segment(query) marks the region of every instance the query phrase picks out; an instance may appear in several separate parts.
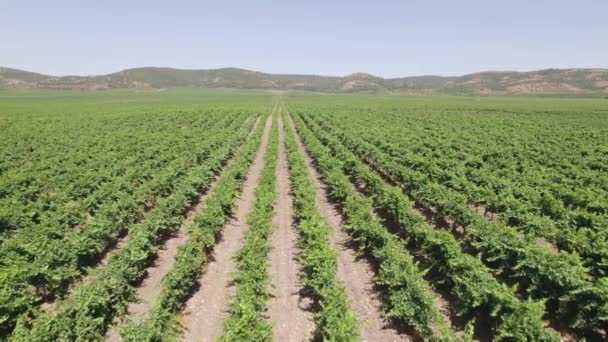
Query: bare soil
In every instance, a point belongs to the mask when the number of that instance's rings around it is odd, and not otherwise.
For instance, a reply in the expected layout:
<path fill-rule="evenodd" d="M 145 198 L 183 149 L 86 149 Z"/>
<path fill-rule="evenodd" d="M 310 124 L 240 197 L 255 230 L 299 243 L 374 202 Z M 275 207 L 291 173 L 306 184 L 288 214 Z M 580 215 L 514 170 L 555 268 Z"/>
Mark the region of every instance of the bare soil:
<path fill-rule="evenodd" d="M 184 245 L 188 241 L 187 228 L 194 223 L 194 216 L 206 207 L 206 200 L 209 195 L 217 183 L 217 178 L 209 187 L 205 193 L 198 197 L 194 203 L 185 215 L 185 219 L 182 223 L 179 230 L 165 241 L 152 265 L 146 271 L 146 276 L 140 285 L 136 292 L 137 301 L 129 304 L 127 311 L 127 317 L 138 323 L 143 320 L 162 291 L 162 280 L 173 268 L 179 247 Z M 105 335 L 106 341 L 113 342 L 122 340 L 115 326 L 112 326 Z M 128 240 L 128 235 L 119 241 L 118 247 L 123 248 Z M 250 135 L 253 133 L 259 121 L 256 121 Z M 104 266 L 108 261 L 102 262 Z M 246 121 L 250 120 L 249 116 Z"/>
<path fill-rule="evenodd" d="M 204 209 L 205 205 L 205 201 L 213 187 L 211 187 L 206 193 L 198 198 L 196 203 L 186 214 L 185 219 L 177 233 L 165 241 L 153 264 L 146 271 L 146 276 L 136 293 L 136 297 L 138 301 L 129 305 L 128 310 L 129 315 L 136 321 L 141 319 L 149 310 L 162 290 L 162 280 L 173 267 L 177 253 L 179 247 L 183 245 L 188 241 L 187 228 L 192 225 L 195 214 Z"/>
<path fill-rule="evenodd" d="M 301 296 L 302 285 L 301 280 L 301 275 L 297 261 L 299 250 L 297 244 L 297 234 L 294 227 L 293 206 L 293 197 L 290 191 L 290 185 L 286 152 L 284 144 L 284 130 L 282 118 L 279 114 L 279 154 L 277 164 L 277 201 L 275 205 L 275 215 L 273 219 L 274 230 L 270 242 L 271 250 L 269 256 L 270 265 L 269 270 L 272 287 L 272 297 L 269 304 L 268 315 L 270 319 L 274 324 L 273 335 L 273 341 L 301 341 L 308 340 L 312 337 L 314 329 L 313 315 L 310 309 L 311 299 Z"/>
<path fill-rule="evenodd" d="M 374 272 L 371 264 L 364 259 L 357 257 L 357 253 L 351 246 L 350 239 L 344 229 L 342 217 L 334 206 L 330 203 L 327 189 L 316 170 L 312 159 L 305 149 L 297 133 L 296 140 L 300 152 L 308 164 L 309 175 L 317 191 L 316 200 L 321 212 L 332 228 L 330 236 L 330 243 L 338 251 L 338 260 L 337 275 L 339 280 L 346 290 L 349 303 L 361 325 L 361 341 L 411 341 L 411 337 L 396 330 L 390 324 L 382 315 L 382 304 L 378 294 L 373 285 Z M 290 116 L 289 123 L 295 131 L 294 121 Z"/>
<path fill-rule="evenodd" d="M 537 246 L 544 248 L 551 254 L 554 255 L 558 255 L 560 251 L 559 250 L 556 246 L 542 237 L 536 237 L 535 240 Z"/>
<path fill-rule="evenodd" d="M 103 255 L 100 259 L 91 269 L 88 273 L 80 282 L 84 286 L 91 284 L 102 270 L 106 268 L 112 256 L 124 248 L 125 248 L 129 240 L 128 232 L 125 232 L 117 239 L 116 243 L 108 247 L 103 253 Z M 69 293 L 64 301 L 49 301 L 41 304 L 41 309 L 48 313 L 53 313 L 66 302 L 72 299 L 73 293 Z M 152 210 L 156 205 L 156 197 L 145 201 L 144 210 L 136 214 L 137 218 L 135 223 L 142 223 L 144 219 L 144 214 Z M 198 208 L 199 204 L 204 203 L 204 198 L 200 197 L 194 206 L 186 215 L 186 219 L 202 208 Z M 85 215 L 85 224 L 91 224 L 96 217 L 87 212 Z M 253 133 L 260 120 L 258 115 L 252 129 L 249 133 L 249 137 Z M 163 254 L 162 250 L 156 263 L 162 262 Z M 253 116 L 248 116 L 242 125 L 245 125 Z M 175 238 L 183 237 L 183 233 L 181 230 Z M 170 245 L 165 249 L 170 249 L 171 239 L 165 243 Z M 111 330 L 108 334 L 114 334 Z M 135 312 L 140 309 L 134 308 Z M 131 305 L 128 310 L 131 312 Z M 182 241 L 178 246 L 184 243 Z"/>
<path fill-rule="evenodd" d="M 222 238 L 214 248 L 211 261 L 208 265 L 206 270 L 199 279 L 199 288 L 187 302 L 182 318 L 182 324 L 185 329 L 183 339 L 185 341 L 212 341 L 221 335 L 229 299 L 234 294 L 234 288 L 231 283 L 231 273 L 236 272 L 236 264 L 232 257 L 241 247 L 244 234 L 248 230 L 247 216 L 252 207 L 255 187 L 263 169 L 263 156 L 268 143 L 272 119 L 270 116 L 266 122 L 262 143 L 258 150 L 255 158 L 248 172 L 241 195 L 236 202 L 236 210 L 232 219 L 224 228 L 222 232 Z"/>
<path fill-rule="evenodd" d="M 188 213 L 189 218 L 185 220 L 178 232 L 168 239 L 166 241 L 154 262 L 146 271 L 146 276 L 136 292 L 137 301 L 129 304 L 127 317 L 132 318 L 135 322 L 142 321 L 149 310 L 162 290 L 162 280 L 169 272 L 173 267 L 178 248 L 186 243 L 188 238 L 185 232 L 188 225 L 192 223 L 191 218 L 193 213 L 202 209 L 203 201 Z M 116 326 L 112 326 L 106 333 L 105 340 L 111 342 L 122 341 Z"/>
<path fill-rule="evenodd" d="M 477 214 L 481 215 L 488 219 L 493 221 L 497 219 L 498 215 L 498 214 L 485 207 L 477 205 L 472 204 L 468 204 L 468 208 L 473 211 Z"/>
<path fill-rule="evenodd" d="M 215 184 L 212 184 L 209 188 L 203 195 L 199 196 L 194 204 L 187 212 L 180 228 L 175 234 L 171 236 L 164 242 L 153 263 L 146 271 L 146 276 L 136 291 L 136 295 L 137 301 L 129 304 L 126 317 L 130 318 L 136 322 L 143 321 L 162 290 L 162 280 L 173 268 L 179 247 L 184 245 L 188 240 L 187 229 L 193 222 L 195 214 L 199 212 L 205 208 L 206 199 L 213 188 Z M 114 325 L 110 328 L 106 334 L 105 339 L 109 342 L 123 341 Z"/>

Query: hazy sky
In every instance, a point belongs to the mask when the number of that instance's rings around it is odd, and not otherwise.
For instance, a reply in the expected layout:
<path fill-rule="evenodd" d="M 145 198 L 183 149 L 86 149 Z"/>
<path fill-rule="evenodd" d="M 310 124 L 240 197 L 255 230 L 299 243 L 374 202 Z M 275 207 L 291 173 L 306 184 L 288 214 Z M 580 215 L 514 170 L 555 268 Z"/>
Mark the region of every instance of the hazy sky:
<path fill-rule="evenodd" d="M 608 67 L 608 0 L 476 1 L 355 1 L 308 0 L 298 1 L 260 1 L 250 0 L 228 1 L 128 1 L 2 0 L 0 7 L 0 65 L 56 75 L 109 73 L 126 68 L 144 66 L 168 66 L 180 68 L 212 68 L 233 66 L 275 73 L 303 73 L 343 75 L 361 71 L 387 77 L 428 74 L 457 75 L 489 69 L 531 70 L 553 67 Z"/>

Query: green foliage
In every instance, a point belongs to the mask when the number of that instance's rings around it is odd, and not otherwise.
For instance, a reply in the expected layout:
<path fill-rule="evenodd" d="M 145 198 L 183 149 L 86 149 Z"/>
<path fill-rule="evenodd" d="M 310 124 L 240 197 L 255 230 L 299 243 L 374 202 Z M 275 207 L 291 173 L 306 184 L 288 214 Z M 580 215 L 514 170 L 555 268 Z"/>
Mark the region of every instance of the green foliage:
<path fill-rule="evenodd" d="M 312 128 L 317 125 L 335 138 L 328 145 L 342 144 L 387 180 L 403 189 L 421 208 L 432 208 L 432 220 L 453 222 L 453 228 L 460 226 L 462 231 L 453 231 L 467 252 L 477 255 L 489 268 L 499 271 L 501 278 L 514 282 L 532 298 L 546 299 L 549 316 L 584 334 L 594 335 L 597 329 L 605 329 L 607 323 L 605 319 L 608 300 L 602 288 L 604 260 L 608 252 L 603 225 L 605 216 L 591 213 L 582 216 L 583 208 L 571 209 L 566 204 L 557 208 L 556 199 L 564 196 L 557 194 L 545 195 L 545 213 L 552 213 L 553 217 L 531 214 L 540 205 L 520 200 L 516 198 L 534 198 L 534 192 L 526 190 L 526 183 L 520 179 L 516 185 L 506 185 L 510 163 L 528 163 L 533 165 L 535 159 L 522 157 L 525 152 L 513 147 L 509 154 L 487 153 L 480 163 L 469 163 L 476 157 L 466 155 L 462 146 L 474 148 L 477 142 L 456 144 L 447 130 L 436 136 L 428 127 L 441 129 L 444 121 L 450 122 L 450 117 L 439 114 L 420 119 L 425 125 L 402 136 L 403 125 L 398 125 L 388 113 L 385 119 L 394 125 L 376 123 L 371 126 L 369 120 L 376 120 L 363 113 L 342 117 L 334 107 L 334 114 L 301 115 Z M 526 222 L 526 227 L 510 227 L 502 218 L 492 219 L 472 210 L 470 206 L 487 200 L 473 196 L 494 196 L 483 187 L 477 187 L 447 175 L 454 170 L 458 170 L 458 160 L 467 160 L 470 166 L 459 172 L 473 180 L 480 166 L 503 157 L 510 158 L 513 153 L 521 157 L 510 162 L 502 161 L 499 170 L 495 170 L 502 178 L 487 172 L 484 177 L 501 184 L 500 192 L 513 191 L 519 193 L 511 198 L 509 210 L 498 204 L 491 210 L 504 210 L 512 219 L 514 210 L 526 210 L 526 215 L 515 221 Z M 576 169 L 563 173 L 559 182 L 585 182 L 594 193 L 605 191 L 603 183 L 596 180 L 606 178 L 603 174 L 593 175 L 599 179 L 587 178 L 585 168 L 578 168 L 579 175 L 572 179 L 568 179 Z M 555 252 L 539 244 L 539 236 L 555 242 L 562 248 L 568 245 L 560 243 L 568 240 L 571 247 L 587 259 L 566 251 Z M 597 222 L 588 227 L 569 227 L 560 223 L 569 211 L 588 226 L 590 220 Z M 550 159 L 552 146 L 534 149 L 546 154 L 536 162 L 560 163 L 554 157 Z M 518 122 L 534 121 L 534 125 L 542 123 L 537 116 L 517 117 Z M 541 184 L 538 180 L 543 173 L 536 173 L 529 181 Z M 416 155 L 428 149 L 435 152 L 424 157 Z M 510 140 L 519 139 L 515 132 L 509 132 Z M 597 156 L 602 154 L 602 147 L 595 149 Z M 392 141 L 382 138 L 391 132 Z M 534 222 L 534 230 L 524 229 Z M 408 145 L 401 145 L 402 138 L 408 140 Z M 597 142 L 602 146 L 602 138 L 598 135 Z M 427 141 L 426 134 L 431 136 L 434 141 Z M 452 149 L 460 152 L 451 157 Z M 585 198 L 596 198 L 583 192 Z M 549 176 L 556 177 L 555 172 L 548 172 Z M 348 126 L 340 122 L 349 119 Z M 485 120 L 498 120 L 477 116 Z M 601 119 L 596 123 L 602 128 Z M 580 154 L 568 157 L 580 158 Z M 593 270 L 587 273 L 587 265 Z M 416 127 L 416 121 L 412 121 L 412 126 Z M 474 129 L 462 124 L 468 130 Z M 587 119 L 594 120 L 591 114 Z M 586 125 L 582 120 L 579 125 Z M 397 204 L 388 207 L 396 208 Z M 580 296 L 574 294 L 586 293 Z"/>
<path fill-rule="evenodd" d="M 198 144 L 195 152 L 185 153 L 181 151 L 186 145 L 179 144 L 160 150 L 148 140 L 142 139 L 145 143 L 150 143 L 151 147 L 146 149 L 145 160 L 126 158 L 128 162 L 124 166 L 119 162 L 113 164 L 114 170 L 108 171 L 95 163 L 90 167 L 102 169 L 91 170 L 89 175 L 85 166 L 78 172 L 63 173 L 61 177 L 71 177 L 60 181 L 44 174 L 30 176 L 34 179 L 41 179 L 47 176 L 48 183 L 29 187 L 36 192 L 54 191 L 46 188 L 55 184 L 57 196 L 41 198 L 35 201 L 24 200 L 24 209 L 15 204 L 19 197 L 18 193 L 9 198 L 13 206 L 12 215 L 19 215 L 19 209 L 25 211 L 34 210 L 39 218 L 35 221 L 21 220 L 9 238 L 0 248 L 0 254 L 4 260 L 0 268 L 2 273 L 0 293 L 0 310 L 6 312 L 3 328 L 8 330 L 20 314 L 31 314 L 35 304 L 46 299 L 61 298 L 68 291 L 68 286 L 87 272 L 87 267 L 95 263 L 119 237 L 156 213 L 158 202 L 170 195 L 177 184 L 191 172 L 202 172 L 205 178 L 210 172 L 199 170 L 204 161 L 208 170 L 217 169 L 217 161 L 211 161 L 212 152 L 225 144 L 226 131 L 237 129 L 243 119 L 228 117 L 216 126 L 210 123 L 200 128 L 217 130 L 215 134 L 209 135 Z M 97 185 L 99 189 L 87 197 L 73 191 L 80 186 L 90 187 L 91 178 L 98 172 L 105 183 Z M 78 217 L 72 224 L 64 221 L 66 207 L 76 211 Z M 113 172 L 120 172 L 124 168 L 132 168 L 124 176 L 108 177 Z M 153 158 L 160 153 L 166 157 L 162 159 Z M 70 205 L 76 202 L 84 205 L 76 207 Z M 151 133 L 148 139 L 156 139 Z M 87 177 L 79 178 L 84 173 Z"/>
<path fill-rule="evenodd" d="M 383 293 L 383 300 L 387 317 L 397 320 L 413 328 L 424 338 L 445 341 L 456 339 L 434 306 L 433 299 L 430 293 L 430 288 L 423 278 L 412 257 L 403 247 L 399 239 L 388 232 L 372 214 L 373 210 L 371 202 L 355 192 L 349 180 L 341 170 L 342 160 L 329 155 L 326 149 L 299 125 L 301 135 L 307 148 L 315 160 L 321 175 L 328 186 L 331 196 L 340 204 L 340 208 L 346 220 L 347 231 L 360 248 L 370 253 L 379 264 L 379 269 L 375 279 L 375 283 Z"/>
<path fill-rule="evenodd" d="M 264 165 L 259 182 L 255 190 L 253 206 L 248 218 L 248 224 L 249 228 L 244 238 L 244 244 L 236 255 L 237 271 L 234 276 L 236 294 L 228 309 L 229 315 L 224 322 L 224 332 L 218 341 L 270 341 L 272 337 L 272 326 L 263 316 L 267 306 L 267 302 L 270 297 L 269 287 L 270 279 L 268 272 L 269 237 L 272 231 L 272 220 L 276 195 L 276 170 L 278 154 L 278 127 L 274 123 L 264 158 Z"/>
<path fill-rule="evenodd" d="M 482 259 L 488 266 L 502 271 L 504 276 L 511 278 L 535 297 L 546 298 L 557 303 L 558 309 L 551 312 L 556 318 L 566 322 L 573 328 L 581 330 L 585 333 L 592 333 L 596 329 L 606 326 L 605 318 L 608 299 L 598 287 L 599 283 L 588 282 L 589 277 L 577 255 L 564 252 L 555 254 L 543 247 L 538 245 L 536 240 L 522 237 L 516 230 L 498 221 L 489 220 L 471 211 L 465 196 L 430 179 L 428 174 L 401 166 L 402 159 L 396 158 L 372 144 L 360 139 L 354 139 L 353 135 L 341 134 L 340 138 L 347 146 L 351 146 L 358 155 L 372 165 L 383 175 L 406 190 L 420 206 L 434 209 L 435 218 L 452 221 L 464 228 L 463 242 L 469 247 L 479 252 Z M 605 239 L 590 239 L 596 248 L 594 252 L 598 254 L 606 253 L 607 249 L 602 244 Z M 571 236 L 571 231 L 565 229 L 560 231 L 563 236 Z M 325 122 L 326 129 L 335 129 L 336 126 L 329 127 Z M 593 266 L 600 267 L 605 263 L 597 263 Z M 574 295 L 582 292 L 587 295 L 583 296 Z"/>
<path fill-rule="evenodd" d="M 380 177 L 371 171 L 338 141 L 319 129 L 314 131 L 322 137 L 327 146 L 322 145 L 298 116 L 298 127 L 309 149 L 322 169 L 327 164 L 326 179 L 335 198 L 344 198 L 345 213 L 351 211 L 355 217 L 370 216 L 372 205 L 364 202 L 358 206 L 353 205 L 354 200 L 345 195 L 351 188 L 348 178 L 342 173 L 342 168 L 361 184 L 365 184 L 365 192 L 371 196 L 375 209 L 387 215 L 393 221 L 398 223 L 404 237 L 410 239 L 430 262 L 433 269 L 440 277 L 440 284 L 448 288 L 458 301 L 459 312 L 487 316 L 497 324 L 495 335 L 497 339 L 503 336 L 517 336 L 517 339 L 534 340 L 557 340 L 556 334 L 545 330 L 542 319 L 544 311 L 538 309 L 538 302 L 522 303 L 517 300 L 513 290 L 497 282 L 489 271 L 478 259 L 464 253 L 457 242 L 448 232 L 435 230 L 411 212 L 409 200 L 398 189 L 389 187 Z M 434 315 L 420 321 L 408 311 L 402 311 L 398 318 L 417 329 L 422 335 L 430 335 L 432 331 L 426 331 L 430 326 Z M 431 307 L 430 299 L 422 300 L 425 292 L 418 290 L 417 295 L 415 300 L 410 300 L 408 306 L 416 307 L 415 312 L 428 312 Z M 519 323 L 526 324 L 516 328 L 510 322 L 509 317 L 521 317 Z M 419 275 L 409 277 L 407 284 L 421 284 Z M 376 239 L 381 232 L 388 235 L 385 230 L 378 229 L 378 233 L 371 235 Z M 397 289 L 387 288 L 388 294 Z M 333 187 L 341 189 L 333 192 Z M 393 304 L 387 300 L 386 305 Z M 400 260 L 406 260 L 404 255 Z M 438 331 L 444 332 L 445 328 Z"/>
<path fill-rule="evenodd" d="M 237 112 L 229 116 L 220 110 L 200 116 L 201 112 L 183 113 L 174 117 L 164 114 L 148 121 L 152 127 L 157 124 L 159 133 L 167 136 L 166 145 L 153 143 L 157 138 L 153 130 L 138 131 L 134 124 L 137 116 L 127 116 L 118 122 L 114 131 L 113 126 L 103 127 L 103 121 L 97 122 L 96 129 L 109 135 L 109 139 L 118 139 L 121 125 L 132 134 L 137 133 L 149 154 L 140 169 L 135 166 L 138 160 L 127 156 L 107 165 L 124 173 L 126 178 L 105 176 L 108 189 L 93 193 L 102 201 L 108 201 L 104 210 L 104 204 L 80 225 L 72 227 L 48 221 L 41 221 L 19 227 L 0 248 L 0 253 L 14 253 L 15 257 L 3 259 L 1 280 L 7 285 L 2 286 L 0 310 L 2 314 L 3 334 L 8 334 L 18 322 L 13 340 L 30 340 L 44 335 L 50 338 L 81 339 L 95 338 L 102 335 L 114 316 L 124 311 L 151 258 L 156 252 L 160 242 L 179 227 L 183 215 L 201 191 L 205 191 L 214 177 L 246 137 L 254 120 L 244 121 L 248 116 Z M 107 248 L 125 231 L 130 235 L 127 245 L 112 255 L 101 269 L 87 281 L 72 287 L 68 286 L 88 271 L 87 267 L 105 253 Z M 57 297 L 57 310 L 46 314 L 39 306 L 43 299 Z M 37 252 L 35 262 L 28 258 L 23 249 L 35 247 Z M 192 138 L 201 130 L 213 129 L 213 133 Z M 54 171 L 73 166 L 69 164 L 56 164 Z M 184 127 L 179 135 L 169 130 Z M 53 158 L 41 160 L 40 164 L 52 162 Z M 27 243 L 16 244 L 19 239 L 28 239 Z M 81 149 L 86 151 L 86 143 L 79 142 Z M 101 158 L 118 158 L 114 153 Z M 138 170 L 146 171 L 138 180 Z M 63 190 L 60 183 L 55 183 L 57 190 Z M 58 175 L 74 175 L 59 171 Z M 54 181 L 51 173 L 46 180 Z M 37 286 L 40 290 L 32 291 L 32 286 Z M 160 173 L 155 168 L 164 166 Z M 68 298 L 59 301 L 65 293 Z M 84 142 L 92 137 L 82 137 Z M 126 180 L 129 185 L 119 183 Z M 94 171 L 99 165 L 93 164 Z M 63 191 L 73 190 L 73 186 Z M 137 196 L 130 200 L 129 195 Z"/>
<path fill-rule="evenodd" d="M 557 339 L 547 324 L 572 331 L 581 339 L 596 340 L 608 330 L 608 133 L 608 104 L 602 99 L 571 99 L 361 96 L 335 95 L 331 96 L 289 96 L 297 129 L 341 212 L 352 241 L 378 265 L 375 281 L 387 318 L 413 329 L 423 340 L 470 340 L 482 331 L 489 331 L 491 340 L 542 341 Z M 23 341 L 99 341 L 115 317 L 123 315 L 161 242 L 182 226 L 185 212 L 220 173 L 205 206 L 188 229 L 189 240 L 179 250 L 173 268 L 163 281 L 161 294 L 142 322 L 128 322 L 120 328 L 125 341 L 162 341 L 180 338 L 179 312 L 193 289 L 226 222 L 260 142 L 263 124 L 248 138 L 256 114 L 267 110 L 271 98 L 252 91 L 174 90 L 161 91 L 33 92 L 0 91 L 0 318 L 0 339 Z M 315 303 L 316 340 L 357 341 L 360 324 L 348 305 L 345 290 L 336 279 L 336 252 L 328 244 L 329 227 L 318 211 L 307 167 L 299 152 L 293 131 L 287 127 L 286 139 L 305 290 Z M 226 323 L 225 340 L 269 340 L 271 329 L 263 314 L 268 299 L 267 242 L 274 190 L 273 171 L 266 165 L 249 222 L 252 228 L 238 257 L 237 294 Z M 457 315 L 469 319 L 463 335 L 457 337 L 434 305 L 432 287 L 447 292 Z M 149 83 L 164 82 L 173 87 L 189 76 L 167 77 L 174 71 L 134 70 L 131 74 Z M 357 74 L 344 79 L 359 82 L 353 91 L 387 88 L 374 76 Z M 254 74 L 243 80 L 238 69 L 221 70 L 222 81 L 245 85 L 267 76 Z M 37 82 L 44 76 L 3 69 L 0 73 Z M 276 142 L 267 150 L 267 162 L 276 163 Z M 341 86 L 338 79 L 323 80 L 323 90 Z M 108 254 L 125 233 L 129 243 Z M 278 86 L 286 87 L 297 78 L 283 77 Z M 438 79 L 416 80 L 435 88 Z M 555 81 L 558 74 L 550 71 L 541 75 Z M 114 74 L 114 85 L 127 80 Z"/>
<path fill-rule="evenodd" d="M 181 331 L 177 316 L 194 288 L 204 266 L 209 261 L 208 257 L 216 243 L 220 232 L 230 217 L 236 200 L 246 176 L 249 167 L 261 142 L 264 125 L 262 119 L 260 123 L 250 139 L 241 149 L 223 172 L 205 202 L 205 208 L 194 216 L 193 223 L 188 229 L 189 241 L 178 251 L 173 268 L 164 278 L 162 291 L 147 319 L 141 322 L 132 322 L 123 327 L 121 334 L 125 341 L 156 341 L 177 339 Z"/>
<path fill-rule="evenodd" d="M 299 261 L 304 277 L 303 283 L 306 289 L 312 296 L 319 310 L 315 315 L 316 331 L 316 338 L 326 341 L 354 341 L 358 339 L 359 325 L 348 304 L 344 288 L 338 284 L 336 277 L 337 260 L 336 251 L 329 246 L 328 235 L 330 227 L 321 216 L 316 205 L 315 189 L 310 181 L 307 166 L 300 153 L 292 130 L 284 119 L 286 148 L 289 167 L 289 176 L 294 197 L 294 214 L 296 218 L 299 236 L 298 241 L 301 251 Z"/>

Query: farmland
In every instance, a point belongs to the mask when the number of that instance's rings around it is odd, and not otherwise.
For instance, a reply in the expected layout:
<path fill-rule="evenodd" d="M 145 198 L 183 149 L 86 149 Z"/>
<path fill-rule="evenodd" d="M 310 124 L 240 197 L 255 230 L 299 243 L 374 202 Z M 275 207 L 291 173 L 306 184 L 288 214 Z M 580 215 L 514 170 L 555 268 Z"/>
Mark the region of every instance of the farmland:
<path fill-rule="evenodd" d="M 597 98 L 476 97 L 347 95 L 276 91 L 170 89 L 165 91 L 109 91 L 97 92 L 0 90 L 0 339 L 11 341 L 196 341 L 322 340 L 543 341 L 606 340 L 608 331 L 608 100 Z"/>

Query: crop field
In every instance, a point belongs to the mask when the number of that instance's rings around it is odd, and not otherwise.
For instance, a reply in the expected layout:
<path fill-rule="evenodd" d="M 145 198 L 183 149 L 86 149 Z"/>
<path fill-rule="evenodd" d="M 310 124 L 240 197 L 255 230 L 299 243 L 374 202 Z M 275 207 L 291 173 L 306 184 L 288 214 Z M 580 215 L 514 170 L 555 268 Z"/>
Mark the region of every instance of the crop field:
<path fill-rule="evenodd" d="M 608 99 L 596 98 L 481 97 L 357 95 L 323 95 L 283 91 L 207 90 L 174 89 L 163 91 L 102 91 L 98 92 L 46 91 L 0 91 L 0 341 L 293 341 L 606 341 L 608 332 Z"/>

